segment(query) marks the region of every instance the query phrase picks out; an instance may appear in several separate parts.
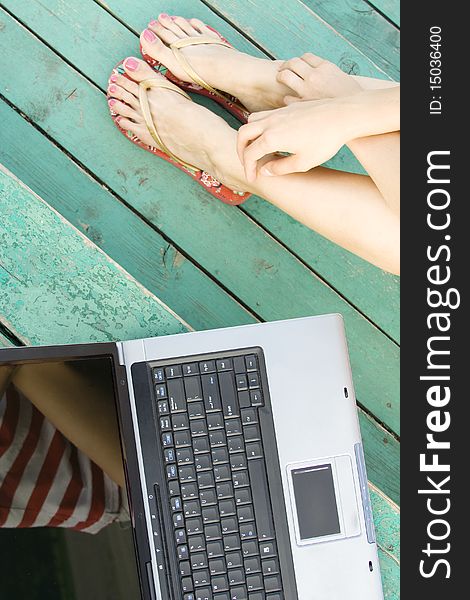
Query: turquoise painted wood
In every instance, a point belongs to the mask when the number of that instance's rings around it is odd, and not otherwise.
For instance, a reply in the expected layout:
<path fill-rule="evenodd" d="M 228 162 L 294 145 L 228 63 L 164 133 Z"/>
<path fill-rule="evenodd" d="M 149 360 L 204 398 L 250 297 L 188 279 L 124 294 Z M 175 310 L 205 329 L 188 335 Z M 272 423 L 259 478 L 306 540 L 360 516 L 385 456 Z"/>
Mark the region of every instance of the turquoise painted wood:
<path fill-rule="evenodd" d="M 28 329 L 30 343 L 48 343 L 97 342 L 120 339 L 125 329 L 126 337 L 137 338 L 150 334 L 158 335 L 163 331 L 177 333 L 187 330 L 184 322 L 88 240 L 7 171 L 0 166 L 0 245 L 2 249 L 0 269 L 0 323 L 12 332 Z M 55 318 L 53 330 L 48 318 L 51 313 Z"/>
<path fill-rule="evenodd" d="M 397 27 L 380 14 L 367 2 L 363 0 L 302 0 L 304 4 L 346 38 L 389 75 L 398 81 L 400 70 L 400 36 Z"/>
<path fill-rule="evenodd" d="M 392 22 L 399 27 L 400 25 L 400 5 L 399 1 L 395 0 L 370 0 L 370 4 L 375 7 L 383 14 Z"/>
<path fill-rule="evenodd" d="M 144 28 L 151 15 L 164 9 L 172 13 L 181 12 L 188 16 L 194 16 L 210 22 L 240 49 L 262 57 L 262 53 L 245 38 L 198 0 L 172 0 L 160 5 L 150 0 L 139 0 L 131 4 L 126 0 L 112 0 L 105 5 L 120 21 L 124 21 L 135 32 L 134 36 L 123 26 L 101 10 L 93 0 L 84 0 L 79 7 L 65 7 L 67 3 L 63 0 L 34 1 L 26 5 L 7 0 L 7 5 L 22 21 L 26 23 L 80 70 L 104 89 L 107 83 L 110 65 L 115 63 L 107 58 L 137 53 L 137 42 L 135 35 Z M 305 263 L 348 299 L 355 306 L 395 340 L 399 340 L 398 306 L 399 296 L 398 280 L 345 251 L 308 229 L 297 223 L 292 227 L 293 221 L 279 210 L 265 202 L 255 198 L 246 204 L 243 210 L 297 254 Z M 83 53 L 82 47 L 95 48 L 102 59 L 98 61 L 90 60 L 89 52 Z M 341 165 L 347 170 L 357 169 L 355 159 Z M 74 30 L 74 44 L 70 44 L 69 30 Z M 113 27 L 119 29 L 119 34 L 114 36 L 109 34 Z M 124 35 L 127 43 L 118 47 L 117 43 L 121 44 Z M 78 20 L 81 24 L 77 29 L 74 25 Z"/>
<path fill-rule="evenodd" d="M 8 98 L 130 204 L 182 248 L 257 314 L 268 320 L 326 312 L 342 312 L 345 316 L 359 401 L 382 421 L 398 433 L 398 347 L 322 282 L 308 269 L 277 244 L 241 212 L 214 202 L 200 186 L 192 185 L 175 169 L 160 161 L 157 169 L 154 157 L 129 144 L 123 137 L 117 136 L 111 121 L 103 118 L 104 100 L 100 93 L 24 30 L 20 30 L 8 15 L 3 15 L 4 27 L 0 35 L 5 48 L 16 47 L 18 60 L 23 60 L 24 68 L 19 72 L 9 63 L 2 71 Z M 210 230 L 211 244 L 200 234 Z M 34 99 L 29 94 L 32 82 L 36 84 Z M 51 107 L 51 97 L 56 99 Z"/>

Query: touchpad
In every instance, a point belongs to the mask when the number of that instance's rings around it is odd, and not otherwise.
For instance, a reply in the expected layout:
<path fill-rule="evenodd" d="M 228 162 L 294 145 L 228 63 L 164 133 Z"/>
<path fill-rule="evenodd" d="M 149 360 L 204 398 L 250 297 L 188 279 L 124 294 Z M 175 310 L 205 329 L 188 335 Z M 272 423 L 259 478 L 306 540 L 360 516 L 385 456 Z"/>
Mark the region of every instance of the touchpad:
<path fill-rule="evenodd" d="M 297 541 L 300 546 L 314 543 L 331 541 L 355 536 L 360 534 L 360 525 L 357 496 L 351 459 L 348 455 L 334 457 L 288 466 L 289 480 Z"/>

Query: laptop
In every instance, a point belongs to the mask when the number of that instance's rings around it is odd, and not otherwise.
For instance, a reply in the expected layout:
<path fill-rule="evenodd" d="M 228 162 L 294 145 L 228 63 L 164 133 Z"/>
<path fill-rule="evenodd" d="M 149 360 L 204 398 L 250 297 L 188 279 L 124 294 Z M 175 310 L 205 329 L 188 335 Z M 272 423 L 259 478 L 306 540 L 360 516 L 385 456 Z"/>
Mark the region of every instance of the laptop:
<path fill-rule="evenodd" d="M 365 464 L 343 322 L 340 315 L 328 315 L 113 343 L 1 349 L 0 364 L 24 364 L 30 362 L 106 360 L 112 367 L 137 565 L 142 600 L 379 600 L 383 597 L 378 557 Z"/>

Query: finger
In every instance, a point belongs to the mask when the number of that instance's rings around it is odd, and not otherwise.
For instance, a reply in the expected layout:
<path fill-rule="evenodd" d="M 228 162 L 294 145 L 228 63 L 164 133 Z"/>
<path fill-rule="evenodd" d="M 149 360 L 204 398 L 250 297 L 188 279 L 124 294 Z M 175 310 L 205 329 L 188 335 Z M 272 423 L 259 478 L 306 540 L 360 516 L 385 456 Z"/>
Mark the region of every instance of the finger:
<path fill-rule="evenodd" d="M 297 172 L 303 171 L 299 163 L 299 159 L 296 155 L 292 155 L 284 158 L 278 158 L 268 162 L 260 170 L 260 174 L 266 176 L 276 176 L 285 175 Z"/>
<path fill-rule="evenodd" d="M 318 56 L 311 53 L 305 53 L 301 58 L 302 60 L 312 67 L 317 67 L 325 61 L 324 59 Z"/>
<path fill-rule="evenodd" d="M 282 70 L 284 71 L 279 71 L 276 77 L 277 81 L 285 85 L 300 95 L 300 93 L 304 86 L 304 80 L 291 70 Z"/>
<path fill-rule="evenodd" d="M 293 58 L 285 63 L 285 66 L 281 67 L 280 71 L 286 70 L 290 70 L 296 74 L 303 79 L 305 79 L 310 75 L 312 71 L 312 67 L 306 62 L 300 58 Z"/>
<path fill-rule="evenodd" d="M 275 111 L 273 110 L 265 110 L 267 111 L 263 111 L 255 112 L 251 113 L 248 118 L 248 123 L 250 123 L 264 119 L 269 116 Z"/>
<path fill-rule="evenodd" d="M 245 170 L 245 174 L 248 182 L 253 182 L 256 180 L 257 176 L 258 161 L 264 158 L 268 154 L 269 154 L 275 150 L 267 145 L 266 136 L 262 135 L 254 141 L 245 149 L 242 162 Z"/>
<path fill-rule="evenodd" d="M 296 96 L 288 95 L 286 96 L 285 96 L 283 100 L 286 105 L 289 105 L 298 102 L 302 101 L 302 98 Z"/>
<path fill-rule="evenodd" d="M 259 123 L 251 123 L 244 125 L 238 130 L 237 141 L 237 152 L 241 162 L 244 163 L 244 155 L 245 151 L 249 144 L 259 137 L 264 132 L 264 127 Z"/>

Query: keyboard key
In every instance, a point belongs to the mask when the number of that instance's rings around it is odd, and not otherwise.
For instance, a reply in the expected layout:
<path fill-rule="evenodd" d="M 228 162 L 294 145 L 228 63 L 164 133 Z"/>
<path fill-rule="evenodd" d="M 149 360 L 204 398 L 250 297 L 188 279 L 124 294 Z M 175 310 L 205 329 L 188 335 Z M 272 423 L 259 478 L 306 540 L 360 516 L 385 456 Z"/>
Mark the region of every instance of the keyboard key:
<path fill-rule="evenodd" d="M 169 378 L 181 377 L 182 376 L 181 367 L 178 365 L 174 366 L 166 367 L 165 372 L 166 377 Z"/>
<path fill-rule="evenodd" d="M 220 518 L 219 511 L 217 507 L 218 506 L 211 506 L 203 509 L 202 510 L 202 517 L 204 524 L 205 525 L 210 523 L 219 522 Z"/>
<path fill-rule="evenodd" d="M 189 561 L 184 561 L 179 564 L 180 572 L 180 573 L 182 577 L 190 576 L 191 574 L 191 566 Z"/>
<path fill-rule="evenodd" d="M 278 559 L 272 558 L 274 559 L 267 559 L 263 560 L 262 565 L 263 573 L 265 576 L 279 573 L 279 564 L 277 560 Z"/>
<path fill-rule="evenodd" d="M 213 464 L 215 465 L 227 463 L 229 462 L 229 456 L 228 451 L 226 447 L 217 447 L 212 449 L 212 456 Z"/>
<path fill-rule="evenodd" d="M 240 537 L 238 534 L 230 534 L 223 537 L 224 550 L 227 552 L 230 552 L 234 550 L 239 550 L 241 546 L 241 542 Z"/>
<path fill-rule="evenodd" d="M 215 504 L 217 504 L 217 498 L 215 489 L 211 488 L 212 489 L 204 489 L 200 491 L 200 498 L 201 506 L 207 506 Z"/>
<path fill-rule="evenodd" d="M 221 523 L 222 532 L 225 536 L 225 534 L 238 533 L 238 522 L 236 517 L 234 516 L 230 516 L 232 517 L 228 517 L 222 518 Z"/>
<path fill-rule="evenodd" d="M 210 451 L 209 440 L 207 436 L 205 436 L 201 437 L 193 438 L 193 450 L 195 455 L 205 453 Z"/>
<path fill-rule="evenodd" d="M 218 382 L 217 375 L 213 374 L 201 375 L 202 388 L 205 406 L 207 412 L 209 412 L 222 409 L 220 397 L 219 386 Z"/>
<path fill-rule="evenodd" d="M 184 430 L 189 428 L 190 423 L 188 415 L 184 413 L 179 413 L 181 414 L 176 414 L 172 416 L 172 420 L 173 430 L 176 431 Z"/>
<path fill-rule="evenodd" d="M 179 496 L 180 494 L 180 489 L 179 482 L 175 480 L 173 480 L 169 482 L 168 486 L 170 497 Z"/>
<path fill-rule="evenodd" d="M 259 377 L 257 373 L 250 373 L 248 377 L 248 382 L 250 390 L 254 388 L 259 388 Z"/>
<path fill-rule="evenodd" d="M 191 552 L 191 553 L 195 552 L 204 551 L 206 547 L 205 543 L 205 539 L 203 535 L 193 535 L 195 536 L 190 536 L 188 539 L 188 545 Z"/>
<path fill-rule="evenodd" d="M 246 408 L 248 409 L 243 409 L 241 412 L 241 416 L 243 425 L 253 424 L 258 422 L 258 418 L 256 409 L 252 408 Z"/>
<path fill-rule="evenodd" d="M 238 519 L 240 523 L 243 522 L 253 521 L 254 519 L 254 513 L 253 509 L 251 505 L 244 505 L 239 507 L 237 511 Z"/>
<path fill-rule="evenodd" d="M 162 368 L 156 368 L 158 369 L 153 369 L 153 374 L 154 380 L 156 383 L 160 383 L 164 381 L 165 381 L 164 369 Z"/>
<path fill-rule="evenodd" d="M 245 454 L 246 453 L 239 453 L 235 454 L 231 454 L 230 457 L 230 463 L 232 470 L 245 469 L 247 468 L 247 458 Z"/>
<path fill-rule="evenodd" d="M 213 467 L 212 462 L 211 455 L 209 454 L 200 454 L 195 457 L 194 462 L 195 460 L 195 465 L 197 472 L 209 470 L 212 470 Z"/>
<path fill-rule="evenodd" d="M 207 415 L 207 419 L 208 429 L 211 430 L 222 429 L 224 428 L 224 424 L 223 413 L 221 412 L 216 412 L 214 413 L 210 413 Z"/>
<path fill-rule="evenodd" d="M 196 401 L 200 401 L 203 399 L 201 385 L 199 375 L 194 377 L 186 377 L 184 380 L 184 384 L 185 396 L 188 402 Z"/>
<path fill-rule="evenodd" d="M 239 392 L 238 393 L 239 404 L 241 409 L 248 408 L 251 406 L 250 394 L 248 390 L 243 391 Z"/>
<path fill-rule="evenodd" d="M 231 472 L 229 465 L 225 464 L 222 465 L 214 467 L 214 474 L 215 480 L 216 482 L 227 481 L 231 480 L 232 475 Z"/>
<path fill-rule="evenodd" d="M 241 420 L 238 418 L 234 418 L 227 420 L 225 424 L 225 428 L 227 436 L 236 435 L 242 434 L 242 427 Z"/>
<path fill-rule="evenodd" d="M 168 381 L 168 396 L 171 413 L 181 412 L 185 412 L 187 409 L 187 404 L 184 390 L 183 385 L 183 381 L 180 379 L 173 379 Z"/>
<path fill-rule="evenodd" d="M 221 359 L 216 361 L 216 363 L 217 371 L 221 372 L 231 370 L 233 369 L 233 364 L 232 359 L 228 358 L 226 359 Z"/>
<path fill-rule="evenodd" d="M 197 500 L 191 500 L 193 501 L 184 502 L 183 509 L 184 507 L 184 514 L 187 518 L 189 517 L 200 516 L 201 514 L 201 506 L 199 501 Z"/>
<path fill-rule="evenodd" d="M 250 355 L 245 357 L 245 363 L 247 372 L 248 371 L 252 371 L 257 370 L 257 359 L 255 355 Z"/>
<path fill-rule="evenodd" d="M 245 362 L 244 357 L 240 356 L 238 357 L 234 357 L 233 360 L 233 364 L 234 372 L 238 374 L 239 373 L 244 373 L 246 370 Z"/>
<path fill-rule="evenodd" d="M 192 464 L 194 462 L 194 458 L 192 450 L 189 446 L 185 448 L 181 448 L 177 449 L 176 454 L 177 462 L 179 466 Z"/>
<path fill-rule="evenodd" d="M 224 372 L 219 374 L 220 394 L 221 392 L 223 412 L 225 418 L 236 417 L 240 415 L 239 410 L 238 397 L 234 388 L 234 374 L 231 372 Z"/>
<path fill-rule="evenodd" d="M 216 541 L 211 541 L 207 543 L 207 553 L 209 558 L 213 558 L 220 557 L 224 556 L 224 551 L 223 544 L 221 540 L 214 540 Z"/>
<path fill-rule="evenodd" d="M 211 360 L 210 361 L 206 361 L 202 362 L 199 363 L 199 367 L 201 374 L 216 372 L 216 368 L 215 361 Z"/>
<path fill-rule="evenodd" d="M 183 578 L 182 579 L 182 588 L 183 592 L 192 592 L 194 588 L 192 578 L 185 577 Z"/>
<path fill-rule="evenodd" d="M 157 400 L 163 399 L 167 398 L 167 388 L 165 384 L 160 384 L 155 387 L 156 394 Z"/>
<path fill-rule="evenodd" d="M 265 594 L 264 591 L 256 591 L 254 592 L 250 592 L 249 595 L 249 600 L 266 600 Z"/>
<path fill-rule="evenodd" d="M 188 535 L 200 534 L 204 531 L 203 527 L 203 523 L 201 518 L 198 517 L 196 518 L 187 519 L 186 524 L 186 528 Z"/>
<path fill-rule="evenodd" d="M 262 542 L 259 544 L 260 554 L 263 558 L 276 556 L 277 555 L 276 548 L 274 542 Z"/>
<path fill-rule="evenodd" d="M 227 439 L 224 431 L 222 430 L 217 430 L 215 431 L 211 431 L 209 434 L 209 438 L 211 447 L 216 447 L 225 446 L 227 443 Z"/>
<path fill-rule="evenodd" d="M 205 412 L 204 411 L 204 404 L 201 402 L 190 402 L 188 405 L 188 414 L 190 419 L 198 418 L 204 416 Z"/>
<path fill-rule="evenodd" d="M 184 500 L 188 500 L 193 499 L 198 497 L 198 488 L 196 483 L 185 483 L 181 485 L 181 495 L 183 499 Z"/>
<path fill-rule="evenodd" d="M 223 592 L 228 591 L 229 587 L 228 579 L 226 575 L 219 575 L 211 578 L 213 592 Z M 217 599 L 215 600 L 220 600 L 221 595 L 217 594 L 219 595 L 213 597 Z M 230 600 L 230 596 L 226 595 L 226 599 Z"/>
<path fill-rule="evenodd" d="M 184 594 L 183 600 L 195 600 L 195 596 L 194 593 L 186 593 L 188 594 Z"/>
<path fill-rule="evenodd" d="M 175 462 L 176 458 L 174 457 L 176 457 L 174 448 L 169 448 L 164 450 L 164 458 L 166 463 L 168 463 Z"/>
<path fill-rule="evenodd" d="M 224 557 L 219 557 L 221 558 L 216 558 L 209 560 L 209 569 L 211 576 L 215 576 L 223 574 L 226 572 L 226 563 Z"/>
<path fill-rule="evenodd" d="M 262 447 L 260 442 L 250 442 L 246 444 L 246 453 L 248 460 L 258 459 L 263 457 Z"/>
<path fill-rule="evenodd" d="M 239 451 L 244 451 L 245 447 L 244 441 L 242 437 L 240 436 L 233 436 L 229 438 L 228 439 L 228 448 L 230 453 L 241 452 Z"/>
<path fill-rule="evenodd" d="M 248 591 L 250 592 L 264 589 L 264 584 L 262 575 L 260 573 L 256 574 L 253 574 L 248 576 L 246 580 L 246 583 Z"/>
<path fill-rule="evenodd" d="M 177 551 L 179 560 L 184 561 L 188 559 L 189 557 L 188 545 L 180 545 L 177 547 Z"/>
<path fill-rule="evenodd" d="M 228 568 L 234 568 L 241 567 L 243 564 L 243 559 L 241 551 L 237 550 L 237 551 L 227 553 L 225 559 L 226 557 L 226 563 Z"/>
<path fill-rule="evenodd" d="M 196 596 L 195 600 L 213 600 L 213 597 L 211 588 L 209 588 L 203 587 L 205 588 L 200 588 L 196 590 L 195 594 Z"/>
<path fill-rule="evenodd" d="M 196 475 L 196 470 L 194 466 L 185 466 L 179 468 L 179 478 L 181 483 L 184 483 L 196 481 L 197 473 Z"/>
<path fill-rule="evenodd" d="M 240 525 L 240 536 L 242 540 L 248 539 L 252 539 L 256 538 L 256 529 L 255 524 L 254 522 L 250 522 L 248 523 L 244 523 Z"/>
<path fill-rule="evenodd" d="M 242 488 L 240 489 L 235 489 L 235 501 L 237 506 L 243 505 L 246 504 L 251 504 L 252 500 L 252 498 L 251 493 L 249 488 Z"/>
<path fill-rule="evenodd" d="M 160 400 L 157 404 L 158 411 L 159 415 L 165 415 L 169 414 L 169 405 L 167 400 Z"/>
<path fill-rule="evenodd" d="M 200 473 L 197 474 L 197 478 L 198 484 L 200 490 L 208 488 L 214 488 L 215 486 L 214 476 L 213 472 L 207 471 Z"/>
<path fill-rule="evenodd" d="M 261 433 L 258 425 L 254 424 L 256 425 L 248 425 L 244 427 L 244 438 L 246 442 L 255 441 L 260 441 L 261 439 Z"/>
<path fill-rule="evenodd" d="M 182 430 L 184 431 L 179 431 L 174 434 L 174 438 L 175 446 L 178 448 L 189 446 L 191 446 L 191 438 L 189 430 Z"/>
<path fill-rule="evenodd" d="M 232 478 L 233 484 L 235 488 L 249 486 L 249 482 L 248 471 L 242 470 L 238 471 L 236 471 L 232 473 Z"/>
<path fill-rule="evenodd" d="M 228 575 L 230 586 L 243 584 L 245 581 L 245 577 L 244 570 L 242 569 L 232 569 L 228 571 Z"/>
<path fill-rule="evenodd" d="M 250 390 L 250 398 L 252 406 L 256 407 L 264 405 L 262 393 L 260 390 Z"/>
<path fill-rule="evenodd" d="M 190 562 L 193 569 L 206 568 L 208 567 L 208 558 L 206 553 L 204 552 L 200 552 L 198 553 L 192 553 Z"/>
<path fill-rule="evenodd" d="M 171 497 L 170 502 L 171 508 L 173 512 L 180 511 L 182 507 L 182 502 L 180 497 L 178 496 L 173 496 L 175 497 Z"/>
<path fill-rule="evenodd" d="M 198 363 L 190 363 L 188 364 L 184 364 L 182 368 L 183 375 L 186 377 L 187 376 L 195 375 L 199 373 Z"/>
<path fill-rule="evenodd" d="M 231 482 L 224 482 L 222 483 L 216 484 L 216 491 L 217 497 L 220 501 L 221 500 L 228 498 L 233 498 L 234 494 L 233 486 L 232 486 Z"/>
<path fill-rule="evenodd" d="M 258 534 L 260 540 L 266 540 L 274 538 L 275 534 L 273 521 L 273 517 L 266 471 L 266 467 L 264 461 L 258 459 L 249 461 L 249 471 L 254 508 L 256 525 Z M 244 489 L 236 490 L 236 492 L 242 492 Z"/>
<path fill-rule="evenodd" d="M 182 513 L 174 513 L 173 516 L 173 524 L 175 528 L 180 528 L 184 527 L 184 518 Z"/>
<path fill-rule="evenodd" d="M 242 549 L 242 553 L 244 557 L 257 556 L 258 554 L 258 543 L 254 540 L 245 540 L 247 541 L 243 541 L 241 549 Z"/>
<path fill-rule="evenodd" d="M 221 516 L 231 516 L 236 514 L 236 507 L 235 503 L 233 499 L 228 499 L 224 500 L 219 501 L 219 511 Z"/>
<path fill-rule="evenodd" d="M 165 417 L 161 417 L 159 421 L 160 429 L 162 432 L 169 431 L 172 429 L 171 419 L 167 416 L 163 416 Z"/>
<path fill-rule="evenodd" d="M 266 592 L 270 593 L 268 592 L 282 591 L 282 584 L 281 579 L 279 575 L 275 575 L 273 576 L 265 577 L 264 582 Z"/>
<path fill-rule="evenodd" d="M 207 435 L 208 431 L 207 429 L 207 425 L 205 419 L 198 419 L 196 420 L 192 420 L 190 423 L 190 428 L 191 434 L 192 436 Z"/>
<path fill-rule="evenodd" d="M 177 529 L 175 532 L 175 540 L 177 544 L 185 544 L 186 542 L 186 530 L 184 529 Z"/>
<path fill-rule="evenodd" d="M 236 383 L 237 391 L 243 391 L 248 389 L 248 380 L 246 375 L 242 374 L 237 374 L 236 377 Z"/>
<path fill-rule="evenodd" d="M 245 571 L 247 574 L 251 574 L 261 572 L 262 567 L 261 566 L 261 561 L 259 557 L 255 556 L 253 557 L 249 557 L 245 559 L 244 564 Z"/>
<path fill-rule="evenodd" d="M 248 594 L 247 590 L 245 586 L 237 586 L 239 587 L 234 587 L 230 589 L 231 599 L 232 600 L 248 600 Z"/>
<path fill-rule="evenodd" d="M 178 477 L 178 473 L 177 466 L 173 464 L 166 466 L 167 479 L 177 479 Z"/>
<path fill-rule="evenodd" d="M 219 539 L 221 539 L 222 535 L 221 528 L 219 524 L 209 524 L 204 527 L 204 531 L 205 537 L 207 542 Z"/>

